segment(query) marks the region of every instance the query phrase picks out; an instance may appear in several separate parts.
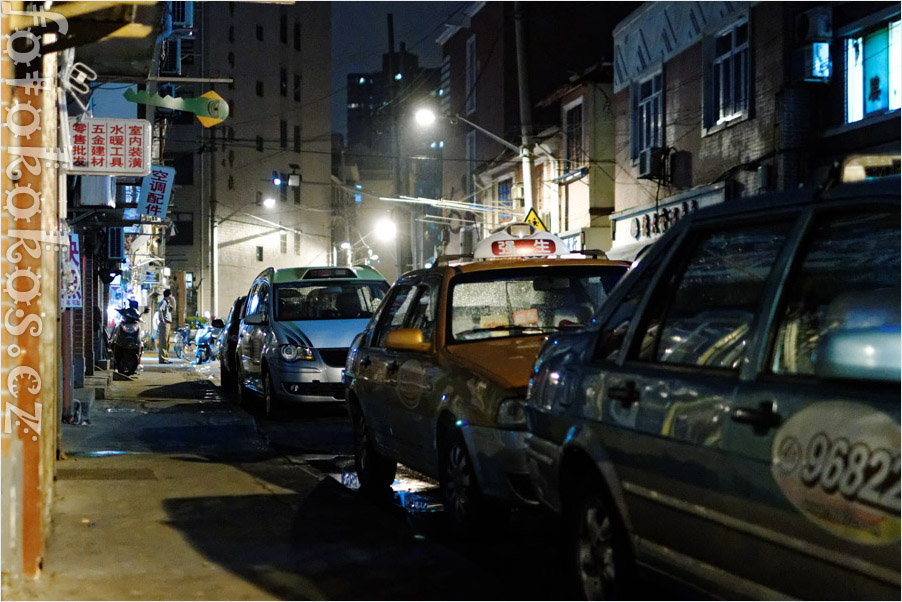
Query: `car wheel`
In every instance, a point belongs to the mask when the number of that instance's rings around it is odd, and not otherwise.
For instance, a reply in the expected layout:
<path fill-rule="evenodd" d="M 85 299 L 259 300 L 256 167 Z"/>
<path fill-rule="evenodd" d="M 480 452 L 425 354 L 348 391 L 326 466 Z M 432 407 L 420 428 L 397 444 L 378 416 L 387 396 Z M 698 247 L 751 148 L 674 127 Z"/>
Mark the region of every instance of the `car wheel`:
<path fill-rule="evenodd" d="M 262 382 L 263 394 L 261 400 L 261 405 L 260 410 L 263 417 L 273 419 L 278 412 L 280 404 L 273 383 L 270 373 L 268 368 L 264 368 L 262 376 Z"/>
<path fill-rule="evenodd" d="M 462 435 L 457 429 L 449 429 L 440 453 L 440 483 L 445 505 L 445 511 L 454 525 L 466 532 L 474 532 L 504 524 L 509 514 L 509 509 L 491 502 L 485 498 L 479 488 L 474 467 Z"/>
<path fill-rule="evenodd" d="M 363 412 L 355 402 L 350 402 L 349 406 L 352 421 L 355 465 L 359 481 L 362 488 L 372 491 L 384 490 L 390 487 L 394 480 L 397 469 L 397 462 L 390 460 L 378 452 L 374 447 Z"/>
<path fill-rule="evenodd" d="M 568 513 L 568 553 L 576 599 L 603 600 L 621 599 L 628 594 L 633 572 L 633 562 L 626 532 L 603 485 L 597 477 L 587 476 L 572 492 L 572 504 Z"/>

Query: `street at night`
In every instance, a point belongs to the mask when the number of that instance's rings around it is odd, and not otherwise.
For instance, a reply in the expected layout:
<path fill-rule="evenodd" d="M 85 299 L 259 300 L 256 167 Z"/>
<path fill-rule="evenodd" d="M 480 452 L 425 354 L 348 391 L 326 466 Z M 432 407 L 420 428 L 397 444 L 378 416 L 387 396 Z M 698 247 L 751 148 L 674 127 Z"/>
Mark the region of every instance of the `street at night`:
<path fill-rule="evenodd" d="M 19 0 L 0 3 L 0 473 L 0 594 L 8 600 L 896 600 L 902 598 L 902 216 L 902 5 L 897 1 L 366 1 Z"/>

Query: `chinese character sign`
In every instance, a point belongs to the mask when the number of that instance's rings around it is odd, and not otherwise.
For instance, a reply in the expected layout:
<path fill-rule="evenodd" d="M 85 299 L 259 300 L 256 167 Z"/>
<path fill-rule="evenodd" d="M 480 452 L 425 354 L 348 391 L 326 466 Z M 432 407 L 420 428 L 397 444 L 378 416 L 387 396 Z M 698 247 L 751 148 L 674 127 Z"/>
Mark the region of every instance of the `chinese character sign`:
<path fill-rule="evenodd" d="M 69 255 L 70 283 L 66 290 L 65 305 L 66 308 L 81 308 L 83 305 L 83 296 L 81 272 L 81 261 L 78 236 L 77 234 L 69 234 Z"/>
<path fill-rule="evenodd" d="M 553 239 L 541 238 L 535 239 L 516 239 L 500 240 L 492 242 L 491 249 L 492 255 L 498 257 L 510 257 L 529 256 L 552 255 L 558 253 L 557 246 Z"/>
<path fill-rule="evenodd" d="M 157 166 L 155 165 L 142 181 L 137 211 L 139 215 L 157 218 L 164 218 L 167 212 L 175 175 L 175 169 L 171 167 Z"/>
<path fill-rule="evenodd" d="M 77 174 L 145 176 L 151 171 L 151 125 L 149 121 L 137 119 L 112 119 L 90 118 L 79 121 L 75 118 L 70 118 L 70 125 L 72 165 L 68 173 Z"/>

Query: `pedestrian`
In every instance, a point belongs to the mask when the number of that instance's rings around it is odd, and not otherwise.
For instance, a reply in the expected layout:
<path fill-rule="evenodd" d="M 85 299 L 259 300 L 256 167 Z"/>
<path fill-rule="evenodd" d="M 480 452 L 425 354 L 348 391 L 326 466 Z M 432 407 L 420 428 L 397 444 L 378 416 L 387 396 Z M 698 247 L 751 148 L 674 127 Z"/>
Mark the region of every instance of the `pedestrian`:
<path fill-rule="evenodd" d="M 165 289 L 163 293 L 163 298 L 158 307 L 157 314 L 158 319 L 157 342 L 159 353 L 159 363 L 162 364 L 172 363 L 168 358 L 169 339 L 172 320 L 173 306 L 170 289 Z"/>

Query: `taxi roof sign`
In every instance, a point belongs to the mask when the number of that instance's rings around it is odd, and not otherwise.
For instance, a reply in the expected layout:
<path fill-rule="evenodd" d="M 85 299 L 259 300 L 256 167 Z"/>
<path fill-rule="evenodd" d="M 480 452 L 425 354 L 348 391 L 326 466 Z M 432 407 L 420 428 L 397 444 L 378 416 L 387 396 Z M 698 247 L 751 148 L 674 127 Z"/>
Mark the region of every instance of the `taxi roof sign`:
<path fill-rule="evenodd" d="M 489 236 L 478 243 L 474 251 L 474 259 L 483 259 L 514 258 L 521 257 L 540 257 L 570 253 L 563 240 L 553 234 L 540 230 L 532 224 L 524 222 L 515 222 L 495 231 Z"/>
<path fill-rule="evenodd" d="M 549 232 L 549 230 L 542 220 L 539 217 L 535 210 L 536 209 L 531 208 L 527 214 L 524 222 L 530 224 L 536 228 L 545 232 Z"/>

